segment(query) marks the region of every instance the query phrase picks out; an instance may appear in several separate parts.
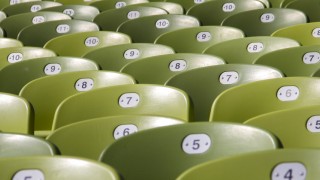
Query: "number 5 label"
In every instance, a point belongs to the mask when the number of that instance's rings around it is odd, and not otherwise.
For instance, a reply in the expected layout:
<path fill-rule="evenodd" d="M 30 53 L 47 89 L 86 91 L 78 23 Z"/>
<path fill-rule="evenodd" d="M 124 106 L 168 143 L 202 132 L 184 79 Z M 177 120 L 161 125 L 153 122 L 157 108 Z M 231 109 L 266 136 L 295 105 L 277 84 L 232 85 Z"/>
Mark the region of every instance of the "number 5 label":
<path fill-rule="evenodd" d="M 186 136 L 183 141 L 182 146 L 183 151 L 188 154 L 200 154 L 205 152 L 210 148 L 211 144 L 211 140 L 209 136 L 205 134 L 191 134 L 187 136 Z"/>

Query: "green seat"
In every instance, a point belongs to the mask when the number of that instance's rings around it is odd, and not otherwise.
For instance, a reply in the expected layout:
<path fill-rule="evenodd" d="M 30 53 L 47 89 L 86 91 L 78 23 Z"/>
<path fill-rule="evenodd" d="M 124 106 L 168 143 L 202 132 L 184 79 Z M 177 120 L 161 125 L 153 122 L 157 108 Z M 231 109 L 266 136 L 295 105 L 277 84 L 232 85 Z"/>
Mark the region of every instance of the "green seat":
<path fill-rule="evenodd" d="M 56 2 L 62 3 L 64 5 L 89 5 L 93 2 L 97 1 L 99 0 L 54 0 Z M 52 0 L 50 0 L 52 1 L 54 1 Z"/>
<path fill-rule="evenodd" d="M 20 3 L 22 3 L 36 1 L 42 1 L 40 0 L 17 0 L 19 1 L 15 0 L 3 0 L 1 1 L 0 2 L 0 9 L 2 9 L 8 6 Z"/>
<path fill-rule="evenodd" d="M 210 116 L 210 121 L 243 122 L 249 119 L 263 114 L 285 109 L 302 107 L 308 105 L 313 105 L 320 104 L 320 79 L 313 77 L 286 77 L 282 78 L 279 78 L 253 82 L 229 89 L 218 96 L 213 103 Z"/>
<path fill-rule="evenodd" d="M 0 38 L 3 38 L 4 34 L 4 32 L 2 28 L 0 26 Z"/>
<path fill-rule="evenodd" d="M 119 173 L 125 179 L 142 179 L 165 180 L 174 179 L 185 170 L 191 167 L 204 162 L 225 157 L 230 157 L 253 152 L 268 150 L 272 150 L 278 147 L 278 143 L 275 137 L 266 131 L 256 128 L 240 124 L 203 122 L 201 123 L 188 123 L 151 129 L 139 132 L 118 140 L 106 149 L 101 156 L 101 161 L 110 165 L 117 169 Z"/>
<path fill-rule="evenodd" d="M 298 1 L 296 0 L 283 0 L 281 6 L 282 8 L 286 8 L 287 6 L 293 2 Z M 308 0 L 307 0 L 305 1 L 310 1 Z"/>
<path fill-rule="evenodd" d="M 143 3 L 148 3 L 148 0 L 108 0 L 106 1 L 95 1 L 91 3 L 90 4 L 90 5 L 95 7 L 99 9 L 100 13 L 101 12 L 111 9 L 117 9 L 122 8 L 126 6 L 131 5 Z"/>
<path fill-rule="evenodd" d="M 266 8 L 264 9 L 260 9 L 242 12 L 230 16 L 223 21 L 221 25 L 235 27 L 243 30 L 246 36 L 269 36 L 275 31 L 279 29 L 291 26 L 300 24 L 304 24 L 307 22 L 307 18 L 305 14 L 301 11 L 293 9 L 279 8 Z"/>
<path fill-rule="evenodd" d="M 101 12 L 100 14 L 95 17 L 94 22 L 100 26 L 101 30 L 113 31 L 117 31 L 118 27 L 124 22 L 128 20 L 142 17 L 147 16 L 164 14 L 168 14 L 167 13 L 164 9 L 156 8 L 157 7 L 136 6 L 131 5 L 118 9 L 112 9 Z"/>
<path fill-rule="evenodd" d="M 254 37 L 250 37 L 240 38 L 222 42 L 211 46 L 205 50 L 204 50 L 203 54 L 209 54 L 218 56 L 224 59 L 228 63 L 239 63 L 252 64 L 261 56 L 267 53 L 278 50 L 292 47 L 296 47 L 300 46 L 299 42 L 288 38 L 273 37 L 267 36 L 258 36 Z"/>
<path fill-rule="evenodd" d="M 59 6 L 63 4 L 57 2 L 43 1 L 31 1 L 29 2 L 20 3 L 8 6 L 2 9 L 2 11 L 6 13 L 7 16 L 11 16 L 23 13 L 32 12 L 36 12 L 42 9 L 50 7 Z"/>
<path fill-rule="evenodd" d="M 1 147 L 0 159 L 3 159 L 11 157 L 36 156 L 51 156 L 59 154 L 59 150 L 57 149 L 55 145 L 44 139 L 36 137 L 32 135 L 23 134 L 17 133 L 7 133 L 1 132 L 0 135 L 0 149 Z"/>
<path fill-rule="evenodd" d="M 15 38 L 17 38 L 20 31 L 24 28 L 31 25 L 41 23 L 46 21 L 50 21 L 61 20 L 71 19 L 69 16 L 62 13 L 54 12 L 44 12 L 38 11 L 40 12 L 34 12 L 24 13 L 8 17 L 2 21 L 0 23 L 0 27 L 3 28 L 6 33 L 6 37 Z"/>
<path fill-rule="evenodd" d="M 95 61 L 99 65 L 101 69 L 106 70 L 119 71 L 127 64 L 140 59 L 155 56 L 167 54 L 171 54 L 175 53 L 171 47 L 163 45 L 148 43 L 130 43 L 132 44 L 127 44 L 105 47 L 97 49 L 86 54 L 82 57 Z"/>
<path fill-rule="evenodd" d="M 52 180 L 56 179 L 63 180 L 68 180 L 72 179 L 83 180 L 91 179 L 100 180 L 121 180 L 115 169 L 112 167 L 103 163 L 86 159 L 72 157 L 62 156 L 56 156 L 52 157 L 44 156 L 39 156 L 37 157 L 27 157 L 5 158 L 0 158 L 0 167 L 3 171 L 0 176 L 1 179 L 41 179 Z"/>
<path fill-rule="evenodd" d="M 27 100 L 23 98 L 16 95 L 1 92 L 0 95 L 0 132 L 22 133 L 23 134 L 33 134 L 33 120 L 34 122 L 33 110 L 31 106 Z M 1 152 L 0 155 L 1 157 Z"/>
<path fill-rule="evenodd" d="M 73 5 L 64 5 L 51 7 L 42 9 L 42 10 L 39 11 L 50 11 L 63 13 L 70 16 L 73 19 L 82 20 L 93 21 L 94 18 L 100 13 L 98 9 L 94 7 L 87 5 L 71 4 Z"/>
<path fill-rule="evenodd" d="M 285 0 L 268 0 L 270 3 L 270 7 L 275 8 L 281 8 L 283 3 Z"/>
<path fill-rule="evenodd" d="M 133 4 L 129 6 L 140 6 L 153 7 L 160 8 L 166 10 L 168 14 L 184 14 L 184 10 L 182 6 L 178 3 L 170 2 L 159 2 L 161 1 L 156 2 L 152 2 L 149 0 L 149 2 L 145 3 Z"/>
<path fill-rule="evenodd" d="M 86 32 L 99 31 L 99 27 L 95 23 L 82 20 L 56 20 L 58 21 L 54 21 L 44 22 L 39 24 L 35 24 L 27 27 L 20 31 L 18 35 L 17 39 L 23 42 L 25 46 L 34 46 L 43 47 L 45 44 L 47 42 L 53 38 L 64 35 L 73 33 Z"/>
<path fill-rule="evenodd" d="M 59 106 L 56 111 L 53 123 L 53 129 L 55 129 L 73 123 L 89 119 L 107 116 L 126 115 L 149 115 L 162 116 L 180 119 L 187 121 L 189 120 L 189 100 L 187 94 L 180 90 L 175 88 L 158 85 L 144 84 L 132 84 L 128 85 L 122 85 L 96 89 L 83 93 L 74 95 L 64 100 Z"/>
<path fill-rule="evenodd" d="M 184 13 L 185 13 L 192 7 L 199 4 L 209 1 L 212 1 L 210 0 L 182 0 L 184 1 L 180 0 L 165 0 L 165 2 L 171 2 L 179 4 L 184 8 Z"/>
<path fill-rule="evenodd" d="M 258 65 L 246 64 L 227 64 L 223 65 L 220 65 L 200 68 L 180 73 L 174 76 L 166 82 L 166 85 L 175 87 L 180 89 L 186 92 L 189 96 L 191 100 L 194 114 L 192 118 L 193 121 L 209 121 L 210 112 L 213 101 L 217 98 L 218 95 L 230 88 L 251 82 L 275 78 L 279 78 L 283 77 L 282 73 L 276 69 L 270 67 Z"/>
<path fill-rule="evenodd" d="M 320 20 L 320 14 L 318 10 L 320 7 L 319 1 L 315 0 L 296 0 L 286 5 L 286 8 L 296 9 L 301 11 L 305 13 L 306 14 L 308 18 L 308 22 L 319 22 Z"/>
<path fill-rule="evenodd" d="M 172 77 L 176 75 L 193 69 L 200 68 L 208 66 L 213 66 L 223 64 L 225 64 L 224 60 L 218 57 L 210 55 L 191 53 L 174 53 L 176 54 L 171 54 L 155 56 L 138 60 L 128 64 L 123 67 L 120 72 L 132 75 L 136 79 L 138 83 L 143 84 L 164 84 Z"/>
<path fill-rule="evenodd" d="M 244 33 L 240 30 L 235 28 L 230 27 L 216 26 L 197 26 L 199 27 L 194 27 L 181 29 L 169 32 L 162 35 L 158 37 L 154 42 L 158 44 L 163 44 L 172 47 L 176 52 L 185 53 L 201 53 L 207 48 L 215 44 L 225 41 L 244 37 Z"/>
<path fill-rule="evenodd" d="M 127 35 L 122 33 L 109 31 L 91 31 L 89 32 L 82 32 L 63 35 L 52 39 L 47 42 L 44 46 L 44 48 L 50 49 L 57 53 L 60 56 L 69 56 L 80 57 L 93 50 L 107 46 L 111 46 L 116 45 L 131 43 L 131 38 Z"/>
<path fill-rule="evenodd" d="M 191 168 L 182 173 L 176 180 L 208 180 L 215 179 L 232 180 L 236 179 L 257 180 L 270 180 L 268 179 L 276 180 L 311 179 L 317 179 L 320 174 L 317 167 L 320 165 L 319 160 L 320 151 L 317 149 L 279 149 L 273 150 L 252 153 L 248 153 L 243 155 L 209 161 L 198 165 Z M 232 172 L 226 172 L 226 170 L 230 170 Z"/>
<path fill-rule="evenodd" d="M 56 56 L 56 53 L 48 49 L 46 49 L 38 47 L 28 47 L 25 46 L 21 47 L 16 47 L 4 48 L 0 48 L 0 70 L 5 67 L 11 64 L 19 62 L 26 60 L 37 58 L 48 57 L 52 57 Z"/>
<path fill-rule="evenodd" d="M 2 11 L 0 11 L 0 22 L 4 20 L 6 17 L 7 19 L 7 15 Z"/>
<path fill-rule="evenodd" d="M 87 120 L 80 122 L 71 124 L 57 129 L 52 132 L 47 138 L 47 140 L 55 144 L 59 149 L 62 155 L 67 155 L 83 157 L 98 160 L 101 154 L 105 148 L 110 146 L 114 142 L 118 139 L 136 132 L 140 132 L 144 130 L 154 128 L 184 123 L 184 121 L 177 119 L 165 117 L 155 116 L 127 115 L 128 116 L 110 116 Z"/>
<path fill-rule="evenodd" d="M 288 48 L 275 51 L 266 54 L 258 58 L 254 63 L 256 64 L 260 64 L 274 67 L 278 69 L 283 72 L 285 76 L 313 76 L 320 67 L 319 60 L 320 62 L 320 53 L 319 49 L 320 47 L 320 43 L 319 45 L 315 45 L 303 46 Z"/>
<path fill-rule="evenodd" d="M 278 37 L 284 37 L 293 39 L 299 42 L 303 45 L 309 45 L 320 44 L 320 38 L 319 40 L 320 34 L 320 22 L 311 22 L 313 23 L 308 23 L 297 25 L 286 27 L 278 30 L 271 34 L 271 36 Z"/>
<path fill-rule="evenodd" d="M 97 64 L 90 60 L 81 58 L 56 56 L 57 57 L 49 57 L 32 59 L 25 61 L 20 61 L 22 62 L 12 64 L 3 68 L 0 72 L 0 92 L 6 92 L 14 94 L 19 94 L 20 90 L 29 82 L 35 79 L 46 76 L 55 75 L 61 73 L 77 71 L 92 70 L 99 70 Z"/>
<path fill-rule="evenodd" d="M 207 1 L 205 2 L 192 7 L 187 11 L 187 14 L 196 17 L 200 21 L 202 25 L 221 25 L 224 19 L 225 19 L 230 16 L 241 12 L 258 9 L 264 9 L 265 5 L 261 2 L 256 0 L 224 0 L 214 1 L 210 0 L 212 1 Z"/>
<path fill-rule="evenodd" d="M 195 27 L 200 25 L 198 20 L 194 17 L 186 15 L 168 14 L 164 14 L 166 15 L 161 15 L 147 16 L 126 21 L 126 22 L 122 23 L 118 29 L 118 31 L 129 35 L 135 43 L 141 42 L 148 43 L 153 43 L 156 39 L 156 38 L 165 33 L 175 30 L 191 27 Z"/>
<path fill-rule="evenodd" d="M 35 116 L 34 125 L 35 135 L 42 136 L 47 136 L 50 132 L 52 128 L 52 125 L 55 112 L 58 106 L 63 100 L 72 95 L 98 88 L 118 85 L 129 84 L 134 84 L 135 80 L 131 76 L 124 74 L 116 72 L 101 71 L 95 70 L 91 70 L 89 71 L 81 71 L 66 73 L 59 74 L 54 76 L 49 76 L 37 79 L 30 82 L 24 86 L 21 90 L 19 94 L 30 102 L 35 112 Z"/>
<path fill-rule="evenodd" d="M 0 49 L 3 48 L 18 47 L 23 47 L 23 43 L 20 41 L 16 39 L 3 37 L 1 38 L 0 39 Z"/>

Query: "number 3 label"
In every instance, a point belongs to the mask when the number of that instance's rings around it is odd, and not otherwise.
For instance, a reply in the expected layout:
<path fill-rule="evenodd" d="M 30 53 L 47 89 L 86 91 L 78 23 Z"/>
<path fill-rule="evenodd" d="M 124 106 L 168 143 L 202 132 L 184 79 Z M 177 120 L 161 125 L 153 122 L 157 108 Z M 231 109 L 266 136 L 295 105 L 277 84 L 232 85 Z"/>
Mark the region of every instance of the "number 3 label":
<path fill-rule="evenodd" d="M 211 140 L 209 136 L 205 134 L 191 134 L 187 136 L 186 136 L 183 141 L 182 146 L 183 151 L 188 154 L 200 154 L 205 152 L 210 148 L 211 144 Z"/>
<path fill-rule="evenodd" d="M 292 162 L 293 163 L 283 163 L 279 164 L 273 169 L 272 174 L 272 180 L 305 180 L 307 171 L 304 165 L 300 163 L 296 163 Z"/>

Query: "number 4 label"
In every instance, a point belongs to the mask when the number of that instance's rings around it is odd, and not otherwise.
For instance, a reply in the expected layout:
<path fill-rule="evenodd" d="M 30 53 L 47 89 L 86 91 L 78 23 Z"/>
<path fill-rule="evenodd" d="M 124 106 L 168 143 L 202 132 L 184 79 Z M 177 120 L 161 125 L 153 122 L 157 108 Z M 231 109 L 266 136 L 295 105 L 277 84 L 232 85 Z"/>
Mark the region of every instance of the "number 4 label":
<path fill-rule="evenodd" d="M 283 163 L 279 164 L 273 169 L 272 174 L 272 180 L 305 180 L 307 171 L 304 165 L 300 163 L 292 162 L 288 163 Z"/>

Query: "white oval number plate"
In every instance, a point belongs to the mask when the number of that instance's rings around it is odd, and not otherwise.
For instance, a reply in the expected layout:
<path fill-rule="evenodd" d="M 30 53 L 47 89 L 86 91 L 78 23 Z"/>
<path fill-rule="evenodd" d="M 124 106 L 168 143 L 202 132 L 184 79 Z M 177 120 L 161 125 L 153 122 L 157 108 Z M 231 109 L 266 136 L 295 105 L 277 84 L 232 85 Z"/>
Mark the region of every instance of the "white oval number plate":
<path fill-rule="evenodd" d="M 211 141 L 210 137 L 206 134 L 190 134 L 183 139 L 182 146 L 183 151 L 188 154 L 200 154 L 205 152 L 209 149 L 211 145 Z"/>
<path fill-rule="evenodd" d="M 272 180 L 305 180 L 307 172 L 307 171 L 304 165 L 300 163 L 296 162 L 292 162 L 288 163 L 283 163 L 279 164 L 273 169 L 272 174 Z"/>
<path fill-rule="evenodd" d="M 33 169 L 35 170 L 31 169 L 33 170 L 29 169 L 31 170 L 23 170 L 19 171 L 13 176 L 12 180 L 45 180 L 43 172 L 42 172 L 39 170 Z"/>
<path fill-rule="evenodd" d="M 81 92 L 86 91 L 88 91 L 92 89 L 94 85 L 94 83 L 93 79 L 87 78 L 82 78 L 84 79 L 80 79 L 76 81 L 75 86 L 76 90 Z"/>
<path fill-rule="evenodd" d="M 222 8 L 223 11 L 226 12 L 231 12 L 235 10 L 236 6 L 234 3 L 225 3 Z"/>
<path fill-rule="evenodd" d="M 9 63 L 14 63 L 19 62 L 23 60 L 23 56 L 22 53 L 12 53 L 8 55 L 7 59 Z"/>
<path fill-rule="evenodd" d="M 267 13 L 263 14 L 260 18 L 261 22 L 265 23 L 269 23 L 274 21 L 275 19 L 275 18 L 274 14 L 270 13 Z"/>
<path fill-rule="evenodd" d="M 315 28 L 312 32 L 312 36 L 316 38 L 319 38 L 320 36 L 320 28 Z"/>
<path fill-rule="evenodd" d="M 136 126 L 132 124 L 127 124 L 125 125 L 120 125 L 115 128 L 114 133 L 114 137 L 116 140 L 120 138 L 134 133 L 138 131 L 138 130 L 137 126 Z"/>
<path fill-rule="evenodd" d="M 247 51 L 250 53 L 257 53 L 262 51 L 264 47 L 264 45 L 262 43 L 258 42 L 254 43 L 250 43 L 247 47 Z"/>
<path fill-rule="evenodd" d="M 169 20 L 165 19 L 159 19 L 156 23 L 156 28 L 161 29 L 163 29 L 169 27 L 170 23 Z"/>
<path fill-rule="evenodd" d="M 32 12 L 36 12 L 42 9 L 41 5 L 33 5 L 32 7 L 31 5 L 30 11 Z"/>
<path fill-rule="evenodd" d="M 135 59 L 139 57 L 140 55 L 140 51 L 137 49 L 129 49 L 125 51 L 124 54 L 124 58 L 127 59 Z"/>
<path fill-rule="evenodd" d="M 118 2 L 115 4 L 115 8 L 118 9 L 126 6 L 127 5 L 126 2 Z"/>
<path fill-rule="evenodd" d="M 127 14 L 127 18 L 130 19 L 135 19 L 140 17 L 140 12 L 138 11 L 131 11 Z"/>
<path fill-rule="evenodd" d="M 70 30 L 70 26 L 67 24 L 60 24 L 62 25 L 58 25 L 56 29 L 56 32 L 61 34 L 68 33 Z"/>
<path fill-rule="evenodd" d="M 32 22 L 33 24 L 37 24 L 45 22 L 45 17 L 43 16 L 35 16 L 34 18 L 33 16 Z"/>
<path fill-rule="evenodd" d="M 284 86 L 280 88 L 277 93 L 277 96 L 280 101 L 293 101 L 298 99 L 299 95 L 300 92 L 298 87 L 294 86 Z"/>
<path fill-rule="evenodd" d="M 227 71 L 229 72 L 224 72 L 220 75 L 219 80 L 221 84 L 233 84 L 238 82 L 239 80 L 239 74 L 237 72 L 233 71 Z"/>
<path fill-rule="evenodd" d="M 315 133 L 319 133 L 320 131 L 320 116 L 313 116 L 309 118 L 306 124 L 306 126 L 309 132 Z"/>
<path fill-rule="evenodd" d="M 63 10 L 63 13 L 72 17 L 73 15 L 74 17 L 75 11 L 72 9 L 67 9 Z"/>
<path fill-rule="evenodd" d="M 58 74 L 60 73 L 62 69 L 60 64 L 49 64 L 45 66 L 44 71 L 46 75 L 53 75 Z"/>
<path fill-rule="evenodd" d="M 196 37 L 198 42 L 206 42 L 210 40 L 212 36 L 210 32 L 199 32 Z"/>
<path fill-rule="evenodd" d="M 139 104 L 140 100 L 140 96 L 136 93 L 124 93 L 126 94 L 122 94 L 119 99 L 119 105 L 124 108 L 136 107 Z"/>
<path fill-rule="evenodd" d="M 315 64 L 319 62 L 320 60 L 320 53 L 318 52 L 307 52 L 309 53 L 305 53 L 303 57 L 303 62 L 306 64 Z"/>
<path fill-rule="evenodd" d="M 85 45 L 88 47 L 93 47 L 98 45 L 100 41 L 98 37 L 89 37 L 85 39 Z"/>
<path fill-rule="evenodd" d="M 171 62 L 170 61 L 169 67 L 170 71 L 175 72 L 182 71 L 186 69 L 187 67 L 187 62 L 184 60 L 175 60 Z"/>

